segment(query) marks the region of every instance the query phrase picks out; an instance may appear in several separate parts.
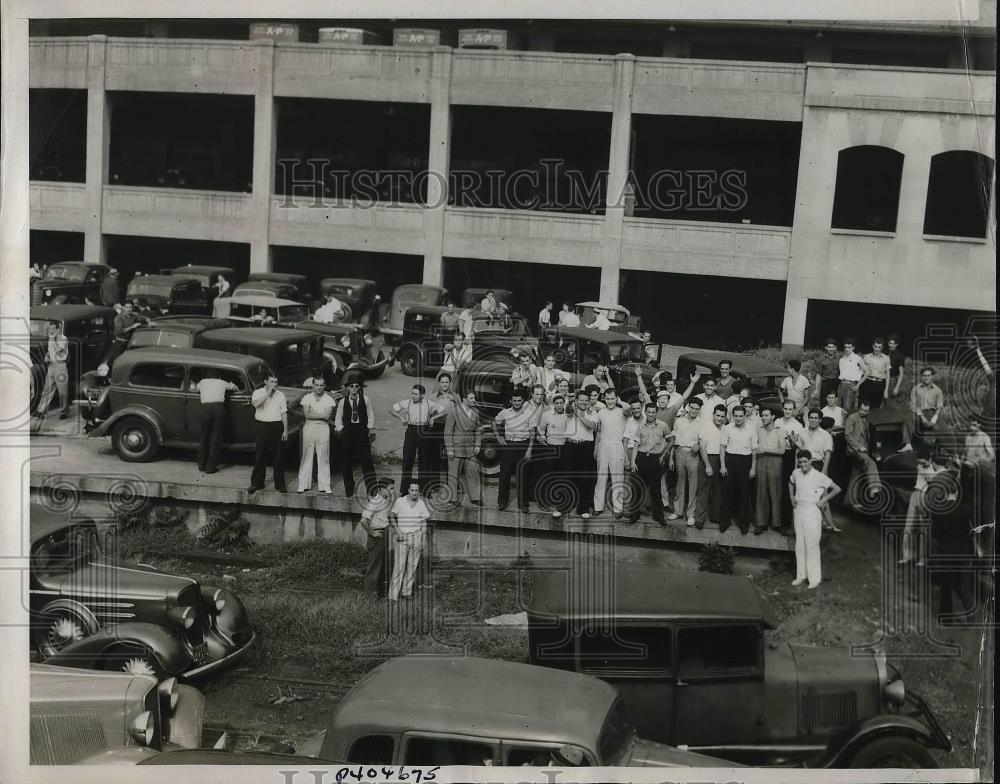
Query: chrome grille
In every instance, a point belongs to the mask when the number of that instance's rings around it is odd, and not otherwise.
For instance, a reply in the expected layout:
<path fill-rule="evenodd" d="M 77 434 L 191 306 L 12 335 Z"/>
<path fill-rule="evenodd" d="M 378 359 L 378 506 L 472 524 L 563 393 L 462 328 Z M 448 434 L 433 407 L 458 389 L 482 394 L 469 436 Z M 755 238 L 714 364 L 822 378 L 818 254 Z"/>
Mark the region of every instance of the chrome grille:
<path fill-rule="evenodd" d="M 857 714 L 857 700 L 855 692 L 838 692 L 826 694 L 811 694 L 803 695 L 801 702 L 800 726 L 807 731 L 812 730 L 838 728 L 856 720 Z"/>
<path fill-rule="evenodd" d="M 54 765 L 71 764 L 109 748 L 100 716 L 96 714 L 54 714 L 48 715 L 32 716 L 30 722 L 30 765 Z"/>

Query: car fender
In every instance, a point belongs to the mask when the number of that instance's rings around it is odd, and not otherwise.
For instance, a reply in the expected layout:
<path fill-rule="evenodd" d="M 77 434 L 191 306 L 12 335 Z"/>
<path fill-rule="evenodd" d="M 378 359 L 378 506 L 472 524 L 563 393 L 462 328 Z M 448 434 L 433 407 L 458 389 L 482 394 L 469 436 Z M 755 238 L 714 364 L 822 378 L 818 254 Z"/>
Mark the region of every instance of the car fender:
<path fill-rule="evenodd" d="M 215 609 L 213 597 L 218 588 L 211 586 L 201 586 L 201 595 L 205 611 L 215 618 L 215 627 L 231 644 L 236 633 L 250 630 L 249 616 L 241 599 L 234 593 L 227 589 L 222 589 L 225 604 L 221 612 Z"/>
<path fill-rule="evenodd" d="M 100 628 L 100 624 L 92 611 L 83 604 L 72 599 L 64 598 L 60 598 L 48 603 L 34 614 L 36 623 L 40 621 L 42 617 L 56 611 L 64 609 L 71 610 L 79 615 L 87 627 L 86 632 L 91 635 L 97 632 Z"/>
<path fill-rule="evenodd" d="M 894 714 L 879 714 L 849 726 L 832 736 L 822 757 L 818 764 L 810 767 L 844 767 L 864 745 L 877 739 L 890 736 L 901 736 L 910 738 L 928 747 L 937 747 L 941 744 L 934 741 L 932 732 L 925 724 L 909 716 Z"/>
<path fill-rule="evenodd" d="M 137 622 L 126 622 L 104 630 L 66 646 L 56 655 L 47 659 L 45 663 L 76 667 L 99 668 L 104 655 L 122 644 L 133 644 L 142 646 L 149 650 L 167 675 L 179 675 L 191 666 L 192 658 L 181 638 L 172 630 L 153 624 Z"/>
<path fill-rule="evenodd" d="M 165 424 L 158 412 L 148 406 L 136 404 L 131 404 L 115 412 L 106 420 L 89 433 L 90 437 L 99 437 L 108 435 L 118 421 L 133 416 L 145 419 L 153 428 L 158 442 L 161 446 L 165 439 Z"/>

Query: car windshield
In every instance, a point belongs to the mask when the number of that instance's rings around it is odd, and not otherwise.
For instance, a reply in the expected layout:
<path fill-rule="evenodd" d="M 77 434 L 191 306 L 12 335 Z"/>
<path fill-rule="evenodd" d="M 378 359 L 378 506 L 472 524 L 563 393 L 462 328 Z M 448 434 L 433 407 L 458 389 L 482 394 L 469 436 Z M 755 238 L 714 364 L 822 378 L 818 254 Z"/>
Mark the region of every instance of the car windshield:
<path fill-rule="evenodd" d="M 252 286 L 239 286 L 236 291 L 236 296 L 258 296 L 279 298 L 278 292 L 270 288 L 259 288 Z"/>
<path fill-rule="evenodd" d="M 755 387 L 764 388 L 770 390 L 776 390 L 780 385 L 782 381 L 788 375 L 784 374 L 766 375 L 763 374 L 759 375 L 749 375 L 749 382 Z"/>
<path fill-rule="evenodd" d="M 48 334 L 47 330 L 49 324 L 58 323 L 42 319 L 32 319 L 30 322 L 30 336 L 34 338 L 47 338 Z"/>
<path fill-rule="evenodd" d="M 264 362 L 250 366 L 247 370 L 247 374 L 254 390 L 264 386 L 266 380 L 271 374 L 271 370 Z"/>
<path fill-rule="evenodd" d="M 400 292 L 397 296 L 397 302 L 404 303 L 425 303 L 432 304 L 437 298 L 437 292 L 429 289 L 413 289 Z"/>
<path fill-rule="evenodd" d="M 166 284 L 158 282 L 134 280 L 128 285 L 127 296 L 146 295 L 169 296 L 173 287 L 172 284 Z"/>
<path fill-rule="evenodd" d="M 34 551 L 32 565 L 37 569 L 49 571 L 68 568 L 74 564 L 100 557 L 101 551 L 97 529 L 92 526 L 83 526 L 78 525 L 67 527 L 48 536 L 37 545 Z"/>
<path fill-rule="evenodd" d="M 614 703 L 605 720 L 600 738 L 598 751 L 600 756 L 599 765 L 604 766 L 616 766 L 624 762 L 636 740 L 636 732 L 632 725 L 622 699 L 618 698 Z"/>
<path fill-rule="evenodd" d="M 60 280 L 76 282 L 81 282 L 85 280 L 87 273 L 87 269 L 79 266 L 52 266 L 47 271 L 43 280 Z"/>
<path fill-rule="evenodd" d="M 189 348 L 192 343 L 192 336 L 190 332 L 177 330 L 161 329 L 151 329 L 149 330 L 139 330 L 133 333 L 129 341 L 129 348 L 136 348 L 158 346 L 165 346 L 175 348 Z"/>
<path fill-rule="evenodd" d="M 309 310 L 307 305 L 288 305 L 282 306 L 278 309 L 278 320 L 287 323 L 296 323 L 309 319 Z"/>
<path fill-rule="evenodd" d="M 632 362 L 643 362 L 645 358 L 644 348 L 641 342 L 624 342 L 620 343 L 608 343 L 609 360 L 611 363 Z"/>

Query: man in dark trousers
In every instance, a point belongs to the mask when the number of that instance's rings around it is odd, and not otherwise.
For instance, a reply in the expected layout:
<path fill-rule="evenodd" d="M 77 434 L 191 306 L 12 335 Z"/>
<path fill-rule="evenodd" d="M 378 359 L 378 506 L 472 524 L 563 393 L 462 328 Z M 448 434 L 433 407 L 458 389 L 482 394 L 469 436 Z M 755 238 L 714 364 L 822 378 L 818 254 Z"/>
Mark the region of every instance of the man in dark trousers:
<path fill-rule="evenodd" d="M 391 414 L 402 421 L 406 427 L 403 445 L 401 487 L 408 490 L 415 462 L 418 469 L 418 481 L 423 492 L 429 481 L 429 452 L 434 443 L 430 435 L 429 427 L 435 414 L 441 409 L 425 398 L 425 388 L 421 383 L 412 386 L 410 398 L 394 404 L 390 410 Z"/>
<path fill-rule="evenodd" d="M 251 495 L 264 486 L 268 461 L 272 463 L 275 491 L 286 492 L 283 458 L 283 444 L 288 438 L 287 402 L 283 393 L 279 390 L 277 377 L 272 373 L 265 381 L 265 385 L 252 393 L 251 402 L 255 410 L 255 419 L 257 427 L 255 445 L 255 461 L 251 477 L 251 483 L 247 492 Z"/>
<path fill-rule="evenodd" d="M 100 297 L 103 305 L 109 307 L 113 307 L 121 302 L 121 290 L 118 269 L 111 269 L 102 282 L 100 289 Z"/>
<path fill-rule="evenodd" d="M 342 466 L 345 495 L 350 496 L 355 494 L 354 460 L 360 465 L 367 495 L 371 496 L 375 492 L 374 479 L 374 468 L 371 453 L 371 443 L 374 430 L 374 407 L 369 397 L 363 393 L 363 385 L 360 375 L 354 374 L 348 376 L 345 386 L 347 392 L 338 403 L 334 419 L 334 427 L 341 443 Z"/>
<path fill-rule="evenodd" d="M 208 371 L 206 376 L 195 385 L 200 395 L 201 411 L 201 437 L 197 460 L 199 470 L 207 474 L 216 474 L 226 422 L 226 393 L 239 391 L 234 383 L 222 379 L 217 371 Z"/>
<path fill-rule="evenodd" d="M 529 512 L 529 490 L 527 478 L 527 464 L 531 457 L 532 440 L 537 419 L 534 411 L 528 410 L 524 404 L 524 392 L 516 387 L 510 398 L 510 406 L 502 410 L 496 417 L 493 424 L 493 434 L 501 446 L 501 459 L 497 511 L 505 511 L 508 505 L 512 479 L 516 477 L 518 509 L 521 513 Z M 499 426 L 503 426 L 504 432 L 500 435 Z"/>
<path fill-rule="evenodd" d="M 394 500 L 394 483 L 392 479 L 384 478 L 374 482 L 374 487 L 368 486 L 375 491 L 370 497 L 365 508 L 361 514 L 361 524 L 367 532 L 367 559 L 364 580 L 364 587 L 366 591 L 383 598 L 387 595 L 388 587 L 387 581 L 389 525 L 388 515 Z"/>

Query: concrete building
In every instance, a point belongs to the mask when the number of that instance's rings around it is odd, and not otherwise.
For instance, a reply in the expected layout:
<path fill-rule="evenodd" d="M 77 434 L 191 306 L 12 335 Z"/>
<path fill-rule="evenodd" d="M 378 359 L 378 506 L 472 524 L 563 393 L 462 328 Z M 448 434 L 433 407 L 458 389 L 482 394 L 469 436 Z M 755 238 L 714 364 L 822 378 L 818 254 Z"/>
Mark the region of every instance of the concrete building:
<path fill-rule="evenodd" d="M 175 38 L 166 22 L 130 37 L 55 35 L 51 24 L 32 26 L 29 79 L 32 93 L 69 90 L 86 97 L 83 181 L 32 179 L 31 230 L 82 235 L 82 257 L 101 262 L 120 237 L 241 244 L 251 271 L 285 268 L 322 251 L 413 259 L 398 277 L 438 285 L 450 277 L 477 275 L 477 285 L 496 285 L 515 277 L 565 275 L 581 282 L 580 297 L 620 302 L 639 311 L 665 342 L 676 342 L 669 310 L 691 291 L 725 291 L 720 306 L 761 340 L 800 346 L 825 333 L 824 305 L 850 303 L 859 336 L 878 325 L 880 308 L 919 307 L 912 314 L 995 310 L 995 68 L 995 49 L 995 1 L 982 3 L 983 17 L 964 28 L 920 24 L 618 25 L 613 35 L 547 33 L 543 22 L 522 35 L 519 51 L 251 40 Z M 338 203 L 289 208 L 275 181 L 280 108 L 292 100 L 381 102 L 425 107 L 426 169 L 446 176 L 453 161 L 453 125 L 466 107 L 606 114 L 609 126 L 602 207 L 593 213 L 462 206 L 450 202 L 441 178 L 426 178 L 426 205 L 412 202 Z M 647 146 L 656 124 L 685 118 L 787 126 L 794 142 L 784 142 L 786 225 L 755 222 L 752 207 L 719 220 L 635 214 L 624 194 L 644 138 Z M 117 97 L 144 94 L 223 97 L 247 117 L 246 186 L 240 190 L 116 184 L 110 172 Z M 652 54 L 580 54 L 595 40 Z M 749 293 L 767 306 L 767 315 L 741 309 Z M 538 291 L 537 297 L 563 298 L 564 291 Z"/>

